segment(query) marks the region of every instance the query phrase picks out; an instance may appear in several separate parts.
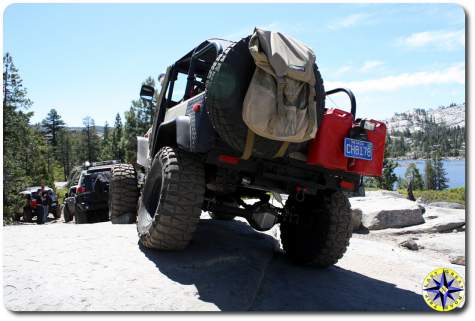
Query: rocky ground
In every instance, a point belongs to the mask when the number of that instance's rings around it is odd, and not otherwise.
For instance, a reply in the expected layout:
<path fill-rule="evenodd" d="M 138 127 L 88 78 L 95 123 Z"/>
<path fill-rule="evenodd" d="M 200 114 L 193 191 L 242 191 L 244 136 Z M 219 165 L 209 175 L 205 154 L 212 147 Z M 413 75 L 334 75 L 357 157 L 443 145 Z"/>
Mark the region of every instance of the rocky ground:
<path fill-rule="evenodd" d="M 278 226 L 265 233 L 257 232 L 242 220 L 228 222 L 211 220 L 204 212 L 193 242 L 186 251 L 178 253 L 157 252 L 139 246 L 134 225 L 113 225 L 108 222 L 82 225 L 68 224 L 53 220 L 45 225 L 26 224 L 4 227 L 4 305 L 11 310 L 94 310 L 184 311 L 211 310 L 236 311 L 248 310 L 263 311 L 291 310 L 336 311 L 347 310 L 368 311 L 428 311 L 420 295 L 422 279 L 432 270 L 439 267 L 450 267 L 465 276 L 464 262 L 460 258 L 465 256 L 465 211 L 461 209 L 450 209 L 425 205 L 405 208 L 403 199 L 399 200 L 400 207 L 382 206 L 398 195 L 369 194 L 364 200 L 355 197 L 351 200 L 355 215 L 355 231 L 346 255 L 333 267 L 325 270 L 295 266 L 286 260 L 280 247 Z M 402 227 L 393 226 L 409 224 L 406 218 L 388 219 L 388 207 L 395 216 L 402 217 L 404 211 L 421 211 L 422 220 L 414 213 L 408 214 L 419 224 Z M 367 202 L 372 203 L 372 207 L 365 207 Z M 399 245 L 409 240 L 409 245 Z"/>

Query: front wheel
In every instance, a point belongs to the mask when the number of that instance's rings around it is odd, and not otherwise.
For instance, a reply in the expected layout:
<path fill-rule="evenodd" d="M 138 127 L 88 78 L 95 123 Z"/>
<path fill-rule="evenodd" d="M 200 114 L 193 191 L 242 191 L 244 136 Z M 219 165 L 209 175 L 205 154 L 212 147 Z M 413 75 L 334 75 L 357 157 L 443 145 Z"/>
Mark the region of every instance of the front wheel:
<path fill-rule="evenodd" d="M 63 216 L 65 223 L 72 221 L 73 217 L 71 212 L 68 206 L 65 204 L 62 209 L 63 215 Z"/>
<path fill-rule="evenodd" d="M 154 158 L 151 169 L 146 178 L 141 198 L 140 197 L 137 228 L 141 243 L 147 247 L 162 250 L 180 250 L 185 248 L 190 242 L 199 221 L 205 190 L 204 163 L 194 155 L 174 148 L 162 147 Z"/>
<path fill-rule="evenodd" d="M 299 264 L 308 264 L 320 267 L 327 267 L 333 265 L 342 257 L 346 250 L 352 234 L 351 215 L 351 211 L 349 202 L 346 196 L 340 191 L 324 191 L 316 196 L 307 196 L 303 202 L 296 201 L 294 197 L 290 196 L 285 205 L 286 209 L 291 213 L 294 218 L 292 221 L 282 222 L 280 226 L 281 232 L 281 239 L 284 250 L 290 259 Z"/>

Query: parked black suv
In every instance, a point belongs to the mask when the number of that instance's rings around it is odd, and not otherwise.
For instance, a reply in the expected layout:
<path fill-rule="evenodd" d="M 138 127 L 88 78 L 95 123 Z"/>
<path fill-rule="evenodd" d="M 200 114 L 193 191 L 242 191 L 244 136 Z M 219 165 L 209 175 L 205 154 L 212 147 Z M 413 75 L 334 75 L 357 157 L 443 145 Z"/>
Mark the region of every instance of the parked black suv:
<path fill-rule="evenodd" d="M 68 212 L 68 218 L 72 219 L 74 214 L 76 224 L 89 223 L 108 221 L 108 207 L 109 183 L 111 175 L 111 169 L 118 161 L 112 160 L 110 161 L 96 162 L 82 171 L 77 185 L 72 187 L 65 201 L 65 213 Z"/>

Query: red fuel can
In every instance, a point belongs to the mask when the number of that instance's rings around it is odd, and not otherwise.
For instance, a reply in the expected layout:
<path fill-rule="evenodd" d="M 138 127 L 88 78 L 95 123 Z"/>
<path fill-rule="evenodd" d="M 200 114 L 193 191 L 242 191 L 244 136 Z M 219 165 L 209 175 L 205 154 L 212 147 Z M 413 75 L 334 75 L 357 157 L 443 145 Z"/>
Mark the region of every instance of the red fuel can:
<path fill-rule="evenodd" d="M 348 158 L 345 157 L 343 148 L 344 144 L 344 138 L 347 137 L 352 126 L 353 118 L 351 113 L 336 109 L 327 109 L 323 117 L 315 138 L 309 142 L 307 159 L 307 163 L 311 165 L 317 165 L 329 169 L 347 171 L 348 167 Z"/>
<path fill-rule="evenodd" d="M 364 121 L 364 128 L 366 131 L 369 140 L 373 145 L 373 155 L 372 160 L 353 159 L 349 159 L 348 168 L 349 172 L 357 173 L 363 176 L 381 176 L 383 164 L 386 135 L 387 129 L 385 123 L 381 122 L 371 119 Z"/>

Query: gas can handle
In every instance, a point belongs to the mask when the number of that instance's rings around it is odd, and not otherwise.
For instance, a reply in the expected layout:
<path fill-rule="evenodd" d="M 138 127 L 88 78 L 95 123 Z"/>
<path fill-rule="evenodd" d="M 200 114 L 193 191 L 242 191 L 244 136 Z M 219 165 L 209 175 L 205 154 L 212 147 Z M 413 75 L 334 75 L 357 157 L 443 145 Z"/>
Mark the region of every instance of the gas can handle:
<path fill-rule="evenodd" d="M 330 90 L 325 93 L 327 97 L 328 96 L 339 92 L 343 92 L 347 94 L 350 100 L 351 106 L 351 113 L 353 117 L 353 119 L 355 119 L 356 109 L 356 102 L 355 97 L 353 93 L 350 89 L 344 88 L 337 88 Z"/>

